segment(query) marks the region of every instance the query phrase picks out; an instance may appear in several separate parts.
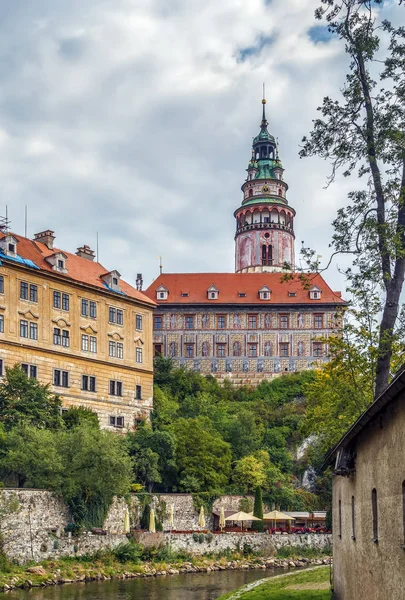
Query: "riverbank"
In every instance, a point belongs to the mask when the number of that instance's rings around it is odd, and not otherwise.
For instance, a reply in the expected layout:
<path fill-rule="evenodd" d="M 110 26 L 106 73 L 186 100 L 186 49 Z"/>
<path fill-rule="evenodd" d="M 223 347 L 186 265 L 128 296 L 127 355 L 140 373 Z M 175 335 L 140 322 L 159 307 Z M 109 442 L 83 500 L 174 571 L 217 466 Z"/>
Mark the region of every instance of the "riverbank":
<path fill-rule="evenodd" d="M 99 555 L 77 559 L 67 558 L 54 561 L 44 561 L 40 564 L 21 566 L 8 563 L 1 566 L 0 573 L 0 591 L 7 591 L 20 588 L 26 589 L 36 587 L 44 587 L 78 582 L 99 581 L 105 581 L 113 579 L 130 579 L 142 577 L 151 577 L 168 576 L 186 573 L 210 573 L 215 571 L 260 569 L 264 572 L 269 570 L 307 567 L 311 565 L 329 564 L 331 558 L 326 556 L 285 558 L 246 556 L 236 553 L 219 556 L 200 556 L 176 558 L 168 556 L 166 560 L 153 559 L 144 562 L 132 561 L 119 561 L 111 552 Z"/>
<path fill-rule="evenodd" d="M 278 576 L 268 580 L 260 580 L 242 587 L 238 590 L 232 592 L 222 596 L 217 600 L 290 600 L 297 597 L 301 600 L 330 600 L 332 597 L 330 589 L 330 571 L 329 567 L 318 567 L 313 569 L 309 569 L 302 573 L 290 573 Z"/>

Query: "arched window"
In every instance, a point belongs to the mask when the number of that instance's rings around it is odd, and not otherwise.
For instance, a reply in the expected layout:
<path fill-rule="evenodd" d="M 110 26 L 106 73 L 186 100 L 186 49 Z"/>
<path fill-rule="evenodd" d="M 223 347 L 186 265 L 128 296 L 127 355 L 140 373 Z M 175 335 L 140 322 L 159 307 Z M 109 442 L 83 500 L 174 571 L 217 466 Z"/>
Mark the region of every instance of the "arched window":
<path fill-rule="evenodd" d="M 342 512 L 341 501 L 339 498 L 338 509 L 338 521 L 339 519 L 338 526 L 338 533 L 340 539 L 342 536 Z"/>
<path fill-rule="evenodd" d="M 354 496 L 352 496 L 351 501 L 351 510 L 352 530 L 352 539 L 354 540 L 356 539 L 355 524 L 355 500 Z"/>
<path fill-rule="evenodd" d="M 272 265 L 272 260 L 273 262 L 272 255 L 272 245 L 269 245 L 268 248 L 267 257 L 268 265 Z"/>
<path fill-rule="evenodd" d="M 266 245 L 262 245 L 262 265 L 266 265 L 267 263 L 267 247 Z"/>
<path fill-rule="evenodd" d="M 372 515 L 373 537 L 373 541 L 374 543 L 378 543 L 378 517 L 377 496 L 377 492 L 375 488 L 372 491 Z"/>
<path fill-rule="evenodd" d="M 253 196 L 253 190 L 251 187 L 249 190 L 249 197 Z"/>
<path fill-rule="evenodd" d="M 281 196 L 283 195 L 282 190 L 280 187 L 278 190 L 278 195 Z"/>

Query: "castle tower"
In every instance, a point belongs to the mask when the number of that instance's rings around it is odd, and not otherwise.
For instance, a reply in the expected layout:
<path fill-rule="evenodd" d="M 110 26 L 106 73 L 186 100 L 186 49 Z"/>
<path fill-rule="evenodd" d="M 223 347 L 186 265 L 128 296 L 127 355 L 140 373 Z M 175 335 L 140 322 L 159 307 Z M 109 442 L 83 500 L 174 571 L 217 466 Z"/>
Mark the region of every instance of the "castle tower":
<path fill-rule="evenodd" d="M 243 198 L 241 206 L 234 213 L 236 220 L 235 249 L 235 269 L 236 273 L 253 272 L 275 272 L 294 267 L 294 240 L 293 219 L 296 211 L 288 205 L 286 197 L 288 186 L 283 179 L 284 170 L 278 155 L 277 145 L 275 139 L 269 132 L 265 112 L 266 99 L 262 98 L 263 111 L 259 134 L 254 138 L 252 148 L 252 155 L 247 168 L 247 177 L 242 186 Z"/>

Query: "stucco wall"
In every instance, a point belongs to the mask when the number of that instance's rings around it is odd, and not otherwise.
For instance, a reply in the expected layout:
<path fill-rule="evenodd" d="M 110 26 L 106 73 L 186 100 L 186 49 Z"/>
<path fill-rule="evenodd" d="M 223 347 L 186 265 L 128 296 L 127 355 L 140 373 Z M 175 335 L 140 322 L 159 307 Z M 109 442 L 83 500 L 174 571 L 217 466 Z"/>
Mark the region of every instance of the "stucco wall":
<path fill-rule="evenodd" d="M 348 478 L 334 475 L 333 486 L 334 577 L 335 596 L 337 600 L 402 600 L 405 596 L 405 575 L 404 524 L 402 490 L 402 484 L 405 478 L 404 458 L 405 454 L 405 395 L 387 408 L 382 416 L 362 433 L 357 442 L 356 472 Z M 378 521 L 378 543 L 373 543 L 372 506 L 371 497 L 373 488 L 377 489 Z M 352 496 L 354 497 L 355 539 L 352 539 Z M 341 504 L 341 530 L 339 524 L 339 500 Z"/>

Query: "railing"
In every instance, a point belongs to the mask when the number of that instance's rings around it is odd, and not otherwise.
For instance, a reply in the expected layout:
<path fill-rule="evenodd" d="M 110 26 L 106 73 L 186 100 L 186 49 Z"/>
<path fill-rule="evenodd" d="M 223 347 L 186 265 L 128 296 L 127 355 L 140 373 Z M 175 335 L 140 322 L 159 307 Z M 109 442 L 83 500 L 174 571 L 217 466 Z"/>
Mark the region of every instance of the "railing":
<path fill-rule="evenodd" d="M 237 230 L 238 234 L 240 232 L 257 229 L 279 229 L 291 232 L 293 232 L 293 228 L 290 225 L 272 222 L 266 223 L 260 222 L 250 224 L 246 223 L 238 227 Z"/>

